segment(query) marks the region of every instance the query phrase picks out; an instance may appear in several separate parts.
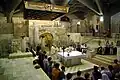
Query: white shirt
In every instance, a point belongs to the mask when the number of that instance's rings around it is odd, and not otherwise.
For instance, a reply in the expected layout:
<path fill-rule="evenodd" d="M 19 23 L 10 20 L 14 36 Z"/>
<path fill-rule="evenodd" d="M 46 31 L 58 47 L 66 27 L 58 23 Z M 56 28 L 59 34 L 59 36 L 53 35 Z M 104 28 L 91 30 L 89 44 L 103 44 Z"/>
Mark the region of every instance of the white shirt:
<path fill-rule="evenodd" d="M 43 61 L 44 69 L 47 69 L 48 65 L 48 59 L 44 59 Z"/>
<path fill-rule="evenodd" d="M 36 59 L 34 60 L 39 59 L 37 55 L 35 58 Z"/>
<path fill-rule="evenodd" d="M 102 76 L 102 80 L 110 80 L 108 76 L 108 75 L 103 73 Z"/>

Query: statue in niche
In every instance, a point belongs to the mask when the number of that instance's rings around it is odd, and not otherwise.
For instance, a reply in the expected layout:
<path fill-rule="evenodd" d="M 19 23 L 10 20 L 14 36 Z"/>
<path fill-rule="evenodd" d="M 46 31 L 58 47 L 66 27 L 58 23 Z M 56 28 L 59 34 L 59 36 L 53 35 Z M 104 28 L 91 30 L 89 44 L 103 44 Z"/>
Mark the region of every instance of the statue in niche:
<path fill-rule="evenodd" d="M 49 53 L 50 56 L 51 52 L 51 48 L 53 44 L 53 35 L 50 33 L 44 33 L 40 35 L 39 38 L 42 38 L 41 45 L 42 43 L 43 50 L 47 51 L 48 49 Z"/>

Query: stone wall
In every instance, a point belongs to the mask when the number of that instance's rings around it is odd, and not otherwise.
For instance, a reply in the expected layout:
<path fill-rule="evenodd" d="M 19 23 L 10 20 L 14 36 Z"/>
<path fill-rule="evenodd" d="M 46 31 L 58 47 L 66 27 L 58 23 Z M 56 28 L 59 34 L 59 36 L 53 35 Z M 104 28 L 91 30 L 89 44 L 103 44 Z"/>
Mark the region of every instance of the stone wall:
<path fill-rule="evenodd" d="M 11 23 L 6 23 L 7 21 L 5 17 L 0 17 L 0 56 L 4 56 L 8 55 L 11 51 L 11 45 L 13 37 L 13 24 Z"/>
<path fill-rule="evenodd" d="M 13 23 L 7 23 L 6 17 L 2 17 L 1 15 L 0 20 L 0 55 L 3 56 L 7 55 L 12 52 L 17 52 L 15 51 L 21 50 L 21 36 L 29 37 L 28 36 L 28 25 L 27 21 L 24 20 L 23 17 L 19 16 L 15 17 L 15 15 L 12 20 L 13 20 Z"/>
<path fill-rule="evenodd" d="M 112 30 L 111 28 L 113 34 L 114 33 L 120 33 L 120 12 L 116 14 L 111 17 L 111 26 Z"/>
<path fill-rule="evenodd" d="M 22 17 L 13 17 L 14 29 L 14 37 L 17 38 L 21 38 L 21 36 L 26 36 L 27 38 L 28 34 L 28 27 L 29 23 L 26 19 L 25 21 Z"/>
<path fill-rule="evenodd" d="M 7 56 L 11 51 L 11 45 L 13 37 L 13 34 L 0 34 L 0 56 Z"/>
<path fill-rule="evenodd" d="M 21 50 L 21 46 L 22 44 L 21 42 L 22 38 L 20 37 L 25 36 L 26 45 L 26 47 L 28 42 L 32 44 L 30 45 L 36 44 L 40 42 L 39 40 L 39 36 L 42 32 L 43 31 L 46 29 L 47 31 L 52 33 L 54 37 L 54 35 L 56 35 L 60 37 L 56 37 L 55 40 L 59 39 L 60 38 L 65 40 L 60 40 L 64 43 L 67 38 L 67 34 L 65 33 L 69 32 L 74 33 L 86 32 L 86 29 L 87 31 L 89 26 L 88 24 L 86 25 L 86 18 L 85 20 L 81 20 L 76 18 L 77 19 L 71 19 L 71 21 L 70 22 L 66 22 L 58 21 L 61 19 L 58 19 L 54 21 L 46 21 L 40 20 L 42 21 L 38 20 L 36 21 L 32 20 L 28 21 L 23 19 L 23 14 L 21 13 L 19 14 L 17 14 L 13 16 L 12 21 L 13 19 L 13 24 L 11 23 L 7 23 L 6 17 L 0 17 L 0 53 L 5 54 L 3 53 L 12 52 L 18 52 L 16 51 Z M 92 22 L 92 18 L 91 18 L 87 19 L 87 20 L 91 20 Z M 80 24 L 78 27 L 77 23 L 80 22 Z M 35 21 L 34 25 L 33 26 L 33 21 L 34 23 Z M 36 31 L 38 28 L 38 32 Z M 95 22 L 91 23 L 94 24 L 94 23 Z M 53 29 L 51 28 L 54 27 Z M 31 21 L 32 21 L 31 23 L 30 21 Z M 36 25 L 36 29 L 35 27 Z"/>

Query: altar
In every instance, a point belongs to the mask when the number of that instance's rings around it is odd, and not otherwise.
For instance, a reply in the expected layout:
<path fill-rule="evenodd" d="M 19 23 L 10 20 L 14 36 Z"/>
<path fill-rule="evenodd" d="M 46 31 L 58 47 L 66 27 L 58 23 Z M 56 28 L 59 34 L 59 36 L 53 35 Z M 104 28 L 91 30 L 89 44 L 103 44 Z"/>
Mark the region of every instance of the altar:
<path fill-rule="evenodd" d="M 58 57 L 59 59 L 62 63 L 64 65 L 67 67 L 73 66 L 76 65 L 81 64 L 81 59 L 86 57 L 86 54 L 83 53 L 82 55 L 82 52 L 76 51 L 70 51 L 72 52 L 67 53 L 69 52 L 58 52 Z"/>

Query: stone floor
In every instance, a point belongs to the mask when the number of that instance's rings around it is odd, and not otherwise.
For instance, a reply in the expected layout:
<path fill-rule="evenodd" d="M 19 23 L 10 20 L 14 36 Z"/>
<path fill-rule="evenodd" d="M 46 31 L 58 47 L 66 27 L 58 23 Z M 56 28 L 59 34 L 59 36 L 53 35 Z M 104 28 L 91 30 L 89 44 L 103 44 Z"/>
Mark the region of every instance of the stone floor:
<path fill-rule="evenodd" d="M 5 59 L 0 59 L 0 80 L 50 80 L 47 76 L 42 70 L 41 68 L 36 70 L 33 65 L 32 62 L 33 58 L 32 57 L 28 57 L 26 58 L 21 58 L 15 59 L 11 59 L 3 58 Z"/>
<path fill-rule="evenodd" d="M 37 69 L 37 70 L 35 69 L 33 63 L 32 65 L 33 57 L 27 56 L 28 57 L 24 56 L 23 55 L 21 52 L 21 55 L 22 56 L 23 56 L 23 58 L 19 57 L 20 55 L 17 55 L 16 53 L 16 57 L 14 53 L 14 55 L 10 55 L 12 56 L 11 59 L 6 58 L 0 59 L 0 79 L 3 80 L 49 80 L 49 79 L 45 73 L 44 73 L 42 69 Z M 66 71 L 65 74 L 69 73 L 73 73 L 74 74 L 79 70 L 83 72 L 90 70 L 92 70 L 94 65 L 96 65 L 92 63 L 85 60 L 82 60 L 82 64 L 80 65 L 78 65 L 70 67 L 66 67 Z M 54 60 L 57 61 L 59 60 Z M 26 55 L 25 53 L 24 55 Z"/>

